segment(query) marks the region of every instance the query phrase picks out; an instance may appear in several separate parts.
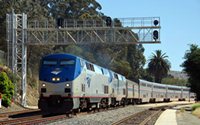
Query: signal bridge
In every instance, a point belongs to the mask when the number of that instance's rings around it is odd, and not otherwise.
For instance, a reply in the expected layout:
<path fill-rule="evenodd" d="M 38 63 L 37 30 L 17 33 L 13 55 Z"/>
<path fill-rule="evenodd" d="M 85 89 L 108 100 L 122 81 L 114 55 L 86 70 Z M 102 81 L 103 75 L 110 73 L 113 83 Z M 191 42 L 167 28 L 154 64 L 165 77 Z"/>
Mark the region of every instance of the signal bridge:
<path fill-rule="evenodd" d="M 160 25 L 154 25 L 155 21 L 160 21 L 159 17 L 148 17 L 146 18 L 130 18 L 116 19 L 119 21 L 115 22 L 113 20 L 111 24 L 109 27 L 106 21 L 102 20 L 64 20 L 59 22 L 63 22 L 59 26 L 55 25 L 57 21 L 32 21 L 28 22 L 27 27 L 28 38 L 26 43 L 29 45 L 38 44 L 46 44 L 44 45 L 50 44 L 55 45 L 78 44 L 98 43 L 115 44 L 125 44 L 148 43 L 160 43 L 159 34 L 153 34 L 155 30 L 159 32 L 160 28 Z M 157 35 L 157 38 L 155 39 L 155 35 Z"/>
<path fill-rule="evenodd" d="M 117 19 L 112 20 L 109 17 L 105 20 L 101 19 L 93 20 L 67 20 L 59 19 L 55 21 L 50 21 L 46 20 L 40 21 L 27 21 L 27 14 L 15 14 L 13 11 L 11 14 L 7 14 L 7 51 L 7 61 L 8 65 L 12 70 L 16 74 L 21 77 L 21 97 L 22 105 L 25 106 L 26 104 L 26 89 L 27 67 L 27 45 L 57 45 L 80 44 L 102 43 L 105 44 L 131 44 L 160 43 L 160 17 L 129 18 Z"/>

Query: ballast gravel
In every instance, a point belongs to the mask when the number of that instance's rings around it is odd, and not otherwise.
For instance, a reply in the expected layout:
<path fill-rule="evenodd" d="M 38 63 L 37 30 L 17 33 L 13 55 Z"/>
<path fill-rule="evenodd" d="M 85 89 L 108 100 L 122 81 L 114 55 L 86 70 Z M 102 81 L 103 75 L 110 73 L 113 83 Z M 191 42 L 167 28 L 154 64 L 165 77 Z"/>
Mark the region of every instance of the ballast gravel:
<path fill-rule="evenodd" d="M 151 107 L 147 106 L 145 107 L 141 107 L 137 105 L 131 105 L 122 108 L 118 108 L 113 110 L 109 110 L 92 114 L 89 114 L 80 116 L 76 116 L 73 118 L 68 119 L 60 121 L 55 122 L 53 123 L 49 123 L 49 125 L 55 125 L 59 124 L 68 125 L 111 125 L 111 124 L 120 120 L 131 115 L 142 111 Z"/>

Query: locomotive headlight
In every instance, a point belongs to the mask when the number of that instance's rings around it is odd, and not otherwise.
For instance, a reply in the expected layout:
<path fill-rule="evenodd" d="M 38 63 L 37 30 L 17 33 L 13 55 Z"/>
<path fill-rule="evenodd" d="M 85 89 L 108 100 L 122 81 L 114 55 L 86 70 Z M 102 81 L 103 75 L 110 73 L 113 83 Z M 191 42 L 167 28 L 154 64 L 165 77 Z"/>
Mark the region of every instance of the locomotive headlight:
<path fill-rule="evenodd" d="M 57 78 L 56 81 L 60 81 L 60 78 Z"/>
<path fill-rule="evenodd" d="M 52 81 L 55 81 L 56 79 L 57 78 L 52 78 Z"/>
<path fill-rule="evenodd" d="M 44 83 L 43 82 L 42 87 L 45 87 L 47 85 Z"/>
<path fill-rule="evenodd" d="M 68 82 L 66 85 L 66 87 L 69 87 L 70 86 Z"/>

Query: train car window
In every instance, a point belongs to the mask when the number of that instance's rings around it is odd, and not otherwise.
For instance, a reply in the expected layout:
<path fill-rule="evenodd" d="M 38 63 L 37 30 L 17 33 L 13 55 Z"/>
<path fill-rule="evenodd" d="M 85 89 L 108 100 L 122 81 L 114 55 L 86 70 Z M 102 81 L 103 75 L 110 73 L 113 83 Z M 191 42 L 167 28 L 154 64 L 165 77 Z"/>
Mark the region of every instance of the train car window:
<path fill-rule="evenodd" d="M 165 89 L 165 87 L 159 86 L 154 86 L 154 88 L 161 89 Z"/>
<path fill-rule="evenodd" d="M 73 60 L 63 60 L 59 62 L 61 63 L 60 64 L 61 66 L 66 65 L 74 65 L 75 63 L 75 61 Z"/>
<path fill-rule="evenodd" d="M 183 91 L 189 91 L 189 89 L 183 89 Z"/>
<path fill-rule="evenodd" d="M 167 88 L 170 90 L 174 90 L 178 91 L 182 90 L 179 88 L 169 88 L 171 87 Z"/>
<path fill-rule="evenodd" d="M 109 91 L 108 86 L 104 86 L 104 94 L 108 94 L 108 92 L 109 94 L 108 89 Z"/>
<path fill-rule="evenodd" d="M 95 67 L 91 64 L 87 62 L 86 61 L 86 66 L 88 70 L 95 71 L 94 68 Z"/>
<path fill-rule="evenodd" d="M 108 81 L 111 82 L 112 82 L 113 78 L 112 72 L 109 70 L 108 69 L 109 77 Z"/>
<path fill-rule="evenodd" d="M 44 60 L 43 63 L 43 65 L 56 65 L 57 63 L 57 61 L 51 60 Z"/>
<path fill-rule="evenodd" d="M 94 67 L 91 63 L 90 66 L 90 68 L 93 72 L 94 70 L 95 72 Z"/>
<path fill-rule="evenodd" d="M 123 89 L 123 95 L 126 95 L 126 91 L 127 90 Z"/>
<path fill-rule="evenodd" d="M 104 71 L 101 67 L 102 74 L 104 75 Z"/>
<path fill-rule="evenodd" d="M 118 76 L 115 72 L 114 74 L 114 78 L 118 79 Z"/>
<path fill-rule="evenodd" d="M 85 92 L 85 84 L 82 84 L 81 90 L 83 91 L 81 92 Z"/>
<path fill-rule="evenodd" d="M 153 86 L 148 84 L 147 87 L 151 87 Z"/>
<path fill-rule="evenodd" d="M 86 66 L 88 70 L 90 70 L 90 66 L 89 63 L 86 62 Z"/>
<path fill-rule="evenodd" d="M 146 86 L 146 84 L 145 83 L 141 83 L 141 86 Z"/>

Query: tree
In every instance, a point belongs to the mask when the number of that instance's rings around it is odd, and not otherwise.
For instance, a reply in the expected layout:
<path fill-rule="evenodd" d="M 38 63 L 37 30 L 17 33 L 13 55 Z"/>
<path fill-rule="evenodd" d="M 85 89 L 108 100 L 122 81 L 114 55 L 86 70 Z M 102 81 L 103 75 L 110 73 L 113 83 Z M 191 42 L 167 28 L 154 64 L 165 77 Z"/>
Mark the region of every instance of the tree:
<path fill-rule="evenodd" d="M 180 86 L 187 86 L 188 82 L 187 80 L 183 79 L 176 78 L 170 77 L 165 77 L 167 78 L 163 78 L 161 82 L 163 84 L 175 85 Z"/>
<path fill-rule="evenodd" d="M 197 99 L 198 100 L 200 100 L 200 48 L 196 45 L 192 44 L 191 46 L 190 44 L 190 50 L 187 50 L 184 57 L 185 61 L 183 62 L 182 67 L 184 68 L 183 70 L 187 73 L 189 77 L 188 82 L 189 80 L 189 86 L 191 87 L 191 91 L 195 93 L 196 93 Z"/>
<path fill-rule="evenodd" d="M 143 67 L 145 64 L 145 60 L 146 62 L 144 55 L 143 56 L 144 50 L 144 49 L 142 45 L 141 44 L 139 45 L 128 45 L 127 56 L 126 55 L 127 59 L 127 60 L 130 64 L 131 70 L 132 72 L 129 78 L 129 79 L 133 80 L 137 80 L 137 79 L 141 78 L 143 71 L 144 73 Z"/>
<path fill-rule="evenodd" d="M 160 83 L 161 83 L 162 78 L 167 75 L 168 72 L 171 66 L 170 67 L 170 62 L 165 58 L 169 57 L 165 54 L 167 53 L 163 53 L 163 55 L 161 50 L 156 50 L 155 53 L 154 52 L 149 60 L 148 67 L 147 71 L 148 69 L 148 72 L 154 76 L 155 82 Z"/>
<path fill-rule="evenodd" d="M 126 61 L 122 60 L 118 60 L 120 61 L 114 61 L 113 65 L 114 63 L 113 70 L 116 72 L 122 74 L 127 78 L 130 76 L 131 70 L 130 64 Z"/>
<path fill-rule="evenodd" d="M 0 50 L 2 50 L 6 52 L 7 45 L 6 38 L 6 14 L 11 13 L 13 9 L 15 13 L 18 14 L 24 13 L 27 14 L 28 18 L 28 20 L 43 19 L 50 17 L 47 12 L 49 12 L 45 9 L 44 5 L 41 0 L 0 0 L 0 9 L 1 7 L 0 16 L 0 28 L 1 26 L 0 35 Z"/>
<path fill-rule="evenodd" d="M 5 72 L 1 72 L 0 75 L 0 93 L 3 94 L 2 103 L 3 105 L 7 107 L 11 104 L 11 100 L 14 94 L 14 86 L 9 78 Z"/>
<path fill-rule="evenodd" d="M 61 17 L 65 19 L 77 19 L 94 18 L 98 17 L 99 13 L 100 15 L 102 14 L 98 11 L 96 10 L 101 10 L 101 5 L 95 0 L 53 0 L 55 1 L 49 0 L 39 0 L 44 4 L 42 5 L 47 5 L 44 7 L 48 10 L 49 14 L 50 15 L 51 15 L 55 18 Z"/>

